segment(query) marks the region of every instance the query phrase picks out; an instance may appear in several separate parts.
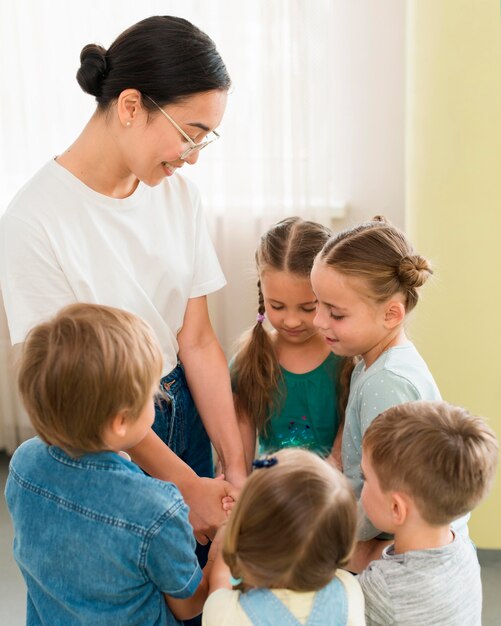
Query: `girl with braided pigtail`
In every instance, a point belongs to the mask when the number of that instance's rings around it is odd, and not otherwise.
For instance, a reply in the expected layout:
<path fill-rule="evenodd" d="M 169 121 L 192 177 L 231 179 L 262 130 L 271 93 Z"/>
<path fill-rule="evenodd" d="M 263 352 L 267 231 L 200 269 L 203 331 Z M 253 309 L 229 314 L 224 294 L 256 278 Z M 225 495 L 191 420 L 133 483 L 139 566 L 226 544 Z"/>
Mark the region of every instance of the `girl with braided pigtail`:
<path fill-rule="evenodd" d="M 340 376 L 349 381 L 353 359 L 346 360 L 333 354 L 313 325 L 316 308 L 316 299 L 311 287 L 309 275 L 315 258 L 331 235 L 331 231 L 322 225 L 296 217 L 291 217 L 278 222 L 262 235 L 256 252 L 258 303 L 256 323 L 242 338 L 240 348 L 230 364 L 235 401 L 248 467 L 254 457 L 257 434 L 261 454 L 289 447 L 302 447 L 315 451 L 335 463 L 336 452 L 340 447 L 340 438 L 334 443 L 343 420 L 344 408 L 338 399 L 348 397 L 339 387 Z"/>

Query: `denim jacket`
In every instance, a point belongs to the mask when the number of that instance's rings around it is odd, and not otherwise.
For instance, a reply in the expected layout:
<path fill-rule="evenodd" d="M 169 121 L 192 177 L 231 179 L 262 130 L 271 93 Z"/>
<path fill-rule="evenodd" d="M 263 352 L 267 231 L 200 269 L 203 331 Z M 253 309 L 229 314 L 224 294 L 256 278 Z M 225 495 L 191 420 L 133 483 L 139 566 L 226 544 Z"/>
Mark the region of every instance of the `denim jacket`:
<path fill-rule="evenodd" d="M 180 625 L 166 606 L 163 592 L 179 599 L 193 595 L 203 577 L 195 555 L 195 542 L 188 518 L 188 509 L 175 485 L 145 476 L 137 466 L 112 452 L 88 454 L 76 459 L 54 446 L 47 446 L 37 437 L 21 445 L 12 457 L 6 489 L 6 498 L 14 527 L 14 555 L 28 586 L 27 625 L 71 626 L 76 625 Z"/>

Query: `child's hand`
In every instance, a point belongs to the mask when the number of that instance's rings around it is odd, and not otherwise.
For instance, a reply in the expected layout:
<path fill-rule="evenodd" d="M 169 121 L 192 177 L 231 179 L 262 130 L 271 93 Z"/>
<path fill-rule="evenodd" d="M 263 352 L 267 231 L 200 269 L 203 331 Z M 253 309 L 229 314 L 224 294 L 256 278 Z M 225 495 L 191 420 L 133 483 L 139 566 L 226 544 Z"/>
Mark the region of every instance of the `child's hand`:
<path fill-rule="evenodd" d="M 231 496 L 225 496 L 222 500 L 222 507 L 225 512 L 226 512 L 227 516 L 228 518 L 235 504 L 235 499 Z"/>
<path fill-rule="evenodd" d="M 235 499 L 231 496 L 227 495 L 222 498 L 222 507 L 228 518 L 235 503 Z M 225 478 L 224 474 L 220 474 L 215 477 L 215 480 L 225 480 Z"/>
<path fill-rule="evenodd" d="M 222 507 L 228 518 L 235 504 L 238 499 L 241 489 L 241 488 L 236 487 L 232 483 L 232 487 L 222 499 Z"/>
<path fill-rule="evenodd" d="M 338 430 L 337 434 L 333 443 L 333 446 L 329 456 L 326 458 L 327 462 L 337 469 L 342 472 L 343 471 L 342 458 L 342 439 L 343 435 L 344 425 L 342 425 Z"/>
<path fill-rule="evenodd" d="M 330 455 L 325 458 L 325 461 L 337 470 L 342 471 L 342 465 L 341 458 L 336 457 L 332 452 Z"/>
<path fill-rule="evenodd" d="M 221 553 L 223 543 L 226 530 L 226 524 L 223 524 L 218 530 L 213 540 L 209 550 L 208 557 L 209 560 L 216 560 L 217 555 Z"/>

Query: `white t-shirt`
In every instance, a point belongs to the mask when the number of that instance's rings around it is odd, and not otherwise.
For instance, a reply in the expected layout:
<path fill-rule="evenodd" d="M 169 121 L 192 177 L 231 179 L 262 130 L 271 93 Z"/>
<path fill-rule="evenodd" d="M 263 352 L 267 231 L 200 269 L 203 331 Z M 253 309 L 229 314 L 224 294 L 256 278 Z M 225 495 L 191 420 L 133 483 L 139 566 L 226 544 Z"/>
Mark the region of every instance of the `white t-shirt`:
<path fill-rule="evenodd" d="M 202 617 L 202 626 L 252 626 L 252 622 L 239 602 L 240 591 L 225 589 L 218 589 L 209 596 L 204 606 Z M 364 599 L 362 591 L 356 577 L 344 570 L 338 569 L 335 576 L 343 583 L 347 594 L 348 610 L 348 617 L 347 626 L 365 626 L 364 606 Z M 273 589 L 272 591 L 285 605 L 301 624 L 305 624 L 311 611 L 316 592 L 297 592 L 285 589 Z"/>
<path fill-rule="evenodd" d="M 110 305 L 133 312 L 148 322 L 156 333 L 164 352 L 164 375 L 176 366 L 178 349 L 177 334 L 182 326 L 188 299 L 208 294 L 222 287 L 225 280 L 209 237 L 196 187 L 178 173 L 153 188 L 140 183 L 132 195 L 124 199 L 114 199 L 92 190 L 52 159 L 15 196 L 0 222 L 0 278 L 12 344 L 22 342 L 32 326 L 52 316 L 62 307 L 76 301 Z"/>

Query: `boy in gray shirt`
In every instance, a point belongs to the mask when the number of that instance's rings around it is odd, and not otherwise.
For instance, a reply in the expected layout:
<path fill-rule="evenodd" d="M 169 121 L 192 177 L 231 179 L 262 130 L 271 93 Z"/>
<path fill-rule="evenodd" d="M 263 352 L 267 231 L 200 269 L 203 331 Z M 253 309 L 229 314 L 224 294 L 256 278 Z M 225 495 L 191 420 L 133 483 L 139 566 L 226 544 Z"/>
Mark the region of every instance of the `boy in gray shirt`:
<path fill-rule="evenodd" d="M 362 468 L 364 483 L 361 500 L 366 514 L 376 527 L 394 535 L 394 543 L 385 549 L 380 560 L 372 561 L 359 578 L 366 600 L 366 619 L 368 625 L 428 626 L 435 624 L 442 626 L 479 626 L 481 622 L 482 594 L 479 564 L 473 543 L 450 530 L 451 522 L 474 508 L 488 492 L 494 477 L 498 454 L 498 444 L 494 433 L 481 418 L 472 416 L 466 410 L 441 402 L 426 402 L 418 401 L 395 406 L 379 415 L 368 428 L 364 436 L 362 448 Z"/>

